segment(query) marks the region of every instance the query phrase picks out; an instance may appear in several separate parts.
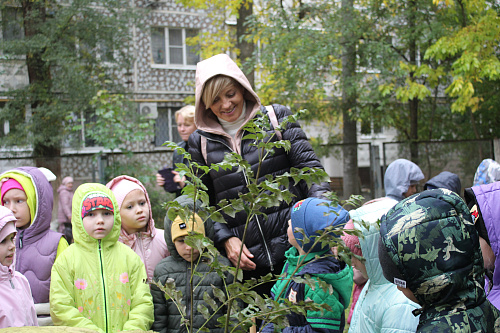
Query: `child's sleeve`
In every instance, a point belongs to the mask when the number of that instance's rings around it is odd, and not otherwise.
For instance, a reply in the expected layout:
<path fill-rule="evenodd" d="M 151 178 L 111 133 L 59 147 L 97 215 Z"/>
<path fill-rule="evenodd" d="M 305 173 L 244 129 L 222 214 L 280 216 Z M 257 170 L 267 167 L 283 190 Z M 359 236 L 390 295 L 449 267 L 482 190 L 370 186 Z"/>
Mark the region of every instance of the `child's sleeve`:
<path fill-rule="evenodd" d="M 130 330 L 142 330 L 146 331 L 149 330 L 153 322 L 153 305 L 152 298 L 149 286 L 147 282 L 147 277 L 145 267 L 140 258 L 136 255 L 131 262 L 134 267 L 129 272 L 134 272 L 131 278 L 131 307 L 128 318 L 123 327 L 123 331 Z"/>
<path fill-rule="evenodd" d="M 306 319 L 313 332 L 330 333 L 342 333 L 345 325 L 345 314 L 344 312 L 345 308 L 339 299 L 339 295 L 334 289 L 332 293 L 325 292 L 317 285 L 314 291 L 307 286 L 305 286 L 305 299 L 311 299 L 317 304 L 327 304 L 331 307 L 332 311 L 314 311 L 308 310 Z"/>
<path fill-rule="evenodd" d="M 69 245 L 65 237 L 61 237 L 59 242 L 58 245 L 56 255 L 56 260 L 62 252 L 69 247 Z"/>
<path fill-rule="evenodd" d="M 167 332 L 168 316 L 167 301 L 163 292 L 153 283 L 151 286 L 151 291 L 153 299 L 154 307 L 154 322 L 152 328 L 153 331 L 162 333 Z M 155 270 L 154 275 L 153 281 L 160 284 L 164 284 L 168 277 L 166 274 L 159 274 L 159 266 L 163 264 L 163 259 Z"/>
<path fill-rule="evenodd" d="M 74 305 L 75 303 L 72 295 L 73 285 L 69 270 L 67 269 L 72 266 L 66 261 L 66 256 L 62 256 L 55 261 L 51 271 L 50 298 L 50 314 L 55 326 L 59 326 L 82 327 L 94 330 L 100 332 L 104 332 L 99 328 L 93 322 L 82 315 Z"/>

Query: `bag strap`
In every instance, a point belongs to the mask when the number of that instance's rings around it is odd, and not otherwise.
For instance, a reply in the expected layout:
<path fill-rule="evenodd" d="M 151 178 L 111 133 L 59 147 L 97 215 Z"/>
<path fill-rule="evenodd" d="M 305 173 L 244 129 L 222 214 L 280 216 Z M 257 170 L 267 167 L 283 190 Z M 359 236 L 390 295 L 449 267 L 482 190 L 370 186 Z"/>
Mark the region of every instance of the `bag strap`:
<path fill-rule="evenodd" d="M 279 124 L 276 114 L 272 105 L 267 105 L 265 107 L 268 113 L 268 116 L 275 131 L 276 135 L 280 141 L 281 139 L 282 141 L 282 136 L 281 132 L 276 128 L 280 125 Z"/>
<path fill-rule="evenodd" d="M 207 163 L 207 140 L 205 136 L 201 135 L 201 139 L 200 146 L 202 155 L 206 165 Z"/>

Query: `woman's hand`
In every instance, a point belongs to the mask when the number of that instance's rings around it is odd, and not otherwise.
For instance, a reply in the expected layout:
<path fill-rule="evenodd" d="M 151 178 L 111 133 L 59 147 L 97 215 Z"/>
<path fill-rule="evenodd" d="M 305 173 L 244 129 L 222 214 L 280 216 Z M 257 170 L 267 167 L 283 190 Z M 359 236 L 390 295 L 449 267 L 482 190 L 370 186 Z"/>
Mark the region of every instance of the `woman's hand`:
<path fill-rule="evenodd" d="M 238 258 L 240 250 L 242 243 L 240 239 L 236 237 L 231 237 L 225 241 L 224 245 L 226 252 L 227 257 L 232 263 L 236 267 L 238 262 Z M 255 270 L 256 264 L 249 258 L 253 258 L 254 256 L 247 248 L 243 243 L 243 250 L 241 255 L 240 266 L 241 270 Z"/>
<path fill-rule="evenodd" d="M 173 181 L 177 183 L 181 189 L 182 188 L 185 186 L 185 182 L 186 178 L 185 176 L 181 178 L 179 174 L 180 173 L 176 171 L 172 171 L 172 174 L 174 174 Z"/>
<path fill-rule="evenodd" d="M 158 173 L 156 175 L 156 182 L 157 186 L 163 187 L 164 183 L 165 183 L 165 179 Z"/>

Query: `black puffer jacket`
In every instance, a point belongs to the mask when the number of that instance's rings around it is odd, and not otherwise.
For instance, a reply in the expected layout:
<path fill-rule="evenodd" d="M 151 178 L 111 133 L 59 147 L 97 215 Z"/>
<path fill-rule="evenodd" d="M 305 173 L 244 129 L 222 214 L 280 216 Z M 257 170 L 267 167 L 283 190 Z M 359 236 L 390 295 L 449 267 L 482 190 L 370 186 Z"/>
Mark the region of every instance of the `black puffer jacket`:
<path fill-rule="evenodd" d="M 170 255 L 160 261 L 155 270 L 154 275 L 154 280 L 164 286 L 168 278 L 175 279 L 176 289 L 182 292 L 183 298 L 183 304 L 187 307 L 186 311 L 189 318 L 191 312 L 190 305 L 190 294 L 191 263 L 183 259 L 178 253 L 172 240 L 171 231 L 172 222 L 167 215 L 164 221 L 164 235 Z M 206 259 L 202 257 L 202 261 L 196 266 L 195 271 L 201 274 L 193 276 L 193 284 L 194 288 L 193 299 L 193 307 L 195 312 L 193 321 L 194 331 L 195 333 L 206 321 L 202 314 L 196 310 L 199 304 L 204 304 L 212 314 L 211 308 L 203 301 L 203 295 L 207 292 L 209 296 L 215 299 L 213 292 L 212 285 L 222 290 L 225 290 L 223 281 L 215 271 L 211 270 L 210 266 L 206 263 Z M 182 326 L 182 318 L 174 302 L 170 300 L 166 301 L 164 293 L 155 285 L 151 284 L 151 292 L 153 297 L 154 309 L 154 322 L 152 328 L 155 332 L 182 333 L 188 332 L 186 326 Z M 213 333 L 222 333 L 224 329 L 218 327 L 217 318 L 224 314 L 222 311 L 213 317 L 205 327 L 209 329 Z M 213 223 L 210 219 L 205 222 L 205 235 L 209 238 L 213 238 Z M 174 199 L 184 206 L 193 207 L 192 200 L 184 195 Z M 222 265 L 230 266 L 229 260 L 224 257 L 219 257 L 218 260 Z M 231 284 L 233 280 L 232 275 L 226 274 L 226 283 Z"/>
<path fill-rule="evenodd" d="M 257 148 L 250 145 L 252 140 L 242 140 L 245 134 L 241 127 L 257 116 L 259 110 L 266 110 L 261 105 L 260 100 L 241 69 L 226 54 L 219 54 L 197 64 L 196 74 L 195 111 L 195 123 L 198 129 L 189 137 L 189 151 L 193 161 L 203 165 L 221 162 L 226 153 L 235 152 L 241 155 L 252 167 L 252 171 L 256 176 L 259 159 Z M 255 276 L 264 275 L 271 271 L 279 274 L 285 260 L 284 253 L 290 246 L 287 239 L 287 226 L 291 209 L 296 202 L 307 197 L 318 197 L 330 188 L 327 182 L 307 188 L 306 184 L 294 184 L 292 180 L 288 189 L 296 196 L 289 204 L 282 202 L 280 206 L 264 210 L 268 217 L 260 216 L 250 222 L 244 243 L 254 256 L 253 261 L 257 266 Z M 206 81 L 217 75 L 230 76 L 244 88 L 244 122 L 234 136 L 229 135 L 224 129 L 213 112 L 205 107 L 202 96 Z M 282 139 L 291 141 L 291 150 L 287 153 L 282 149 L 276 149 L 274 155 L 267 158 L 262 165 L 259 180 L 264 180 L 266 175 L 279 175 L 289 171 L 293 167 L 323 168 L 299 124 L 290 122 L 282 133 Z M 246 175 L 236 169 L 213 171 L 202 180 L 207 187 L 212 206 L 224 199 L 234 199 L 247 191 Z M 215 228 L 216 233 L 214 241 L 222 250 L 224 241 L 231 237 L 242 239 L 247 214 L 240 211 L 235 217 L 225 216 L 226 224 L 216 223 Z M 285 106 L 273 105 L 278 122 L 291 113 Z M 207 137 L 206 152 L 206 162 L 201 150 L 201 135 Z M 269 125 L 269 135 L 274 133 L 271 125 Z M 253 275 L 251 271 L 245 271 L 246 276 Z"/>
<path fill-rule="evenodd" d="M 256 264 L 258 269 L 263 269 L 262 273 L 269 271 L 276 266 L 280 266 L 285 260 L 284 253 L 289 247 L 287 232 L 291 209 L 297 201 L 310 197 L 318 197 L 330 188 L 327 182 L 319 185 L 313 184 L 309 190 L 305 182 L 289 186 L 288 190 L 295 195 L 294 200 L 289 204 L 283 201 L 280 206 L 267 209 L 262 211 L 267 215 L 267 219 L 262 216 L 249 222 L 245 244 L 249 250 L 254 256 L 253 260 Z M 280 175 L 290 171 L 290 168 L 323 168 L 315 154 L 305 134 L 297 123 L 291 123 L 286 130 L 282 132 L 282 139 L 291 141 L 291 148 L 287 155 L 284 149 L 276 149 L 274 154 L 263 161 L 259 180 L 264 180 L 266 175 Z M 209 177 L 205 177 L 204 184 L 208 187 L 212 206 L 224 199 L 231 199 L 238 198 L 240 194 L 247 192 L 246 174 L 233 170 L 225 170 L 211 171 Z M 193 160 L 201 164 L 205 164 L 200 145 L 202 135 L 207 138 L 207 165 L 218 163 L 222 161 L 226 153 L 233 152 L 222 136 L 198 130 L 190 136 L 190 153 Z M 215 243 L 219 244 L 229 238 L 235 236 L 242 239 L 246 220 L 246 212 L 240 212 L 233 218 L 225 214 L 227 224 L 215 223 Z M 259 154 L 256 147 L 250 145 L 253 140 L 242 140 L 241 145 L 241 156 L 250 164 L 255 175 L 258 173 Z M 289 110 L 281 105 L 273 105 L 278 121 L 291 114 Z M 270 129 L 269 133 L 273 135 L 274 131 Z M 278 140 L 275 135 L 273 141 Z"/>

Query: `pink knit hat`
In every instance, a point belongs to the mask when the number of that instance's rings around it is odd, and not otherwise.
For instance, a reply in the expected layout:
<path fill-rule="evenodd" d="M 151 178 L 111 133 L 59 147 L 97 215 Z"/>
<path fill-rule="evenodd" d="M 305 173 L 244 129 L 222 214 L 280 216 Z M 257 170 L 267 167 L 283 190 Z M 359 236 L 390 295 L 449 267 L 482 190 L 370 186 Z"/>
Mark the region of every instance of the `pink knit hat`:
<path fill-rule="evenodd" d="M 0 203 L 3 204 L 3 198 L 4 196 L 9 190 L 14 189 L 18 189 L 24 191 L 25 191 L 21 184 L 16 180 L 12 178 L 6 180 L 1 186 Z"/>
<path fill-rule="evenodd" d="M 341 238 L 349 249 L 355 254 L 363 257 L 362 252 L 360 245 L 359 239 L 357 236 L 348 234 L 344 232 Z M 354 224 L 352 220 L 348 220 L 350 221 L 345 225 L 344 229 L 350 230 L 354 230 Z"/>
<path fill-rule="evenodd" d="M 0 206 L 0 242 L 4 240 L 5 238 L 6 237 L 12 233 L 16 233 L 17 231 L 15 225 L 16 219 L 12 211 L 7 208 L 3 206 Z"/>
<path fill-rule="evenodd" d="M 122 179 L 110 188 L 114 195 L 115 195 L 118 205 L 118 209 L 121 209 L 122 204 L 126 196 L 132 191 L 138 189 L 144 192 L 143 188 L 137 183 L 134 182 L 126 179 Z M 111 182 L 107 184 L 108 188 Z"/>

